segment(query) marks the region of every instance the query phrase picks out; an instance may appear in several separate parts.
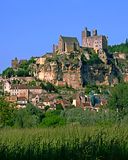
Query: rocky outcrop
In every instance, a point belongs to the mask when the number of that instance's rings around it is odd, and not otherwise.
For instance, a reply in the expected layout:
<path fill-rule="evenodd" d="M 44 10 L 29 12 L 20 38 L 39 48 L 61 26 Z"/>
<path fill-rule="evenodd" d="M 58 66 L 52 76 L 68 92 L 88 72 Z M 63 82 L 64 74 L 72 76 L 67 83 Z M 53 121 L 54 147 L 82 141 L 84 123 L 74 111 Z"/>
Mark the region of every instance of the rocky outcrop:
<path fill-rule="evenodd" d="M 120 72 L 119 70 L 110 59 L 108 64 L 107 54 L 104 52 L 100 52 L 100 54 L 92 53 L 84 50 L 80 52 L 74 52 L 66 54 L 55 55 L 51 58 L 46 58 L 46 59 L 44 63 L 45 64 L 40 67 L 39 68 L 37 76 L 40 80 L 47 81 L 48 81 L 56 85 L 62 86 L 67 85 L 72 87 L 76 89 L 82 88 L 84 86 L 88 84 L 105 85 L 112 85 L 119 82 Z"/>

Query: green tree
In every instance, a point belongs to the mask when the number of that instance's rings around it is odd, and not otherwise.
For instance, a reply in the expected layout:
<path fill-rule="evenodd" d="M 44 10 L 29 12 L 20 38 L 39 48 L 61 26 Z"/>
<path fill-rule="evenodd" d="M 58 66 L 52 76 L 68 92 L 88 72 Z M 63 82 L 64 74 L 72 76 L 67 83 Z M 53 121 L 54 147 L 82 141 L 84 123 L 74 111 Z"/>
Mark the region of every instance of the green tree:
<path fill-rule="evenodd" d="M 34 127 L 38 126 L 40 122 L 41 122 L 44 117 L 44 115 L 43 111 L 36 107 L 31 104 L 27 104 L 26 108 L 22 109 L 16 111 L 15 122 L 15 127 L 25 128 L 28 127 L 26 128 Z"/>
<path fill-rule="evenodd" d="M 47 82 L 47 84 L 45 86 L 45 90 L 47 90 L 49 92 L 57 92 L 57 90 L 55 86 L 49 82 Z"/>
<path fill-rule="evenodd" d="M 128 109 L 128 84 L 125 83 L 121 83 L 117 85 L 112 89 L 110 96 L 108 100 L 108 106 L 113 109 L 119 109 L 117 110 L 122 111 L 124 109 Z"/>
<path fill-rule="evenodd" d="M 13 68 L 7 68 L 7 69 L 3 71 L 2 76 L 5 77 L 9 78 L 13 76 L 15 76 L 15 70 L 14 72 Z"/>
<path fill-rule="evenodd" d="M 18 71 L 16 71 L 16 75 L 19 77 L 25 77 L 29 76 L 29 70 L 22 69 L 18 69 Z"/>
<path fill-rule="evenodd" d="M 12 104 L 6 101 L 5 100 L 4 98 L 0 98 L 0 127 L 8 126 L 12 126 L 14 122 L 14 116 L 15 114 L 14 115 L 15 108 L 14 104 Z"/>
<path fill-rule="evenodd" d="M 63 119 L 60 115 L 61 111 L 57 110 L 59 111 L 47 111 L 45 115 L 45 118 L 43 119 L 41 124 L 40 125 L 40 126 L 45 127 L 53 127 L 63 125 L 66 123 L 64 117 Z"/>
<path fill-rule="evenodd" d="M 36 81 L 34 79 L 33 81 L 29 82 L 29 86 L 36 86 Z"/>

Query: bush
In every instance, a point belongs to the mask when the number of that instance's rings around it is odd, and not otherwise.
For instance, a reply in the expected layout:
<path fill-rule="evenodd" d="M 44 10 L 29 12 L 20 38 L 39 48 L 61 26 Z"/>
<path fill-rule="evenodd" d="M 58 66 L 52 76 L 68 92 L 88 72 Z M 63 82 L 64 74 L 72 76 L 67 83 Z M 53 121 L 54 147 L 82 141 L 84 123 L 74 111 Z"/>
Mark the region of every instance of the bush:
<path fill-rule="evenodd" d="M 43 119 L 41 124 L 40 125 L 40 126 L 47 127 L 53 127 L 63 125 L 65 124 L 65 119 L 60 116 L 60 111 L 47 111 L 45 115 L 45 118 Z"/>

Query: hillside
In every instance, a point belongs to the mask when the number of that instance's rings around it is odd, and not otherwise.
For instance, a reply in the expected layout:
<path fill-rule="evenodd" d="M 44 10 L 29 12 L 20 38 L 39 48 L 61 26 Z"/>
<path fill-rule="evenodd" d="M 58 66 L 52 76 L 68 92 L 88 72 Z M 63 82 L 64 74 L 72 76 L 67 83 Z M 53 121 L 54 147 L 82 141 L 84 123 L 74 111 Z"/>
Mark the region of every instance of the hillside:
<path fill-rule="evenodd" d="M 8 68 L 4 71 L 3 72 L 2 76 L 7 78 L 14 77 L 33 77 L 37 79 L 37 80 L 41 80 L 47 82 L 49 82 L 57 86 L 66 86 L 71 87 L 77 89 L 79 89 L 87 85 L 109 85 L 111 86 L 123 80 L 127 81 L 128 65 L 128 54 L 126 54 L 128 49 L 128 44 L 126 43 L 124 44 L 116 45 L 108 47 L 108 50 L 101 50 L 96 53 L 94 49 L 82 47 L 79 50 L 67 52 L 61 52 L 57 50 L 56 52 L 52 53 L 48 53 L 40 57 L 35 57 L 37 58 L 32 57 L 29 61 L 24 60 L 20 60 L 18 63 L 18 59 L 14 60 L 11 68 Z"/>
<path fill-rule="evenodd" d="M 115 45 L 108 46 L 108 51 L 111 53 L 117 52 L 126 53 L 128 54 L 128 41 L 127 38 L 125 43 L 123 43 Z"/>

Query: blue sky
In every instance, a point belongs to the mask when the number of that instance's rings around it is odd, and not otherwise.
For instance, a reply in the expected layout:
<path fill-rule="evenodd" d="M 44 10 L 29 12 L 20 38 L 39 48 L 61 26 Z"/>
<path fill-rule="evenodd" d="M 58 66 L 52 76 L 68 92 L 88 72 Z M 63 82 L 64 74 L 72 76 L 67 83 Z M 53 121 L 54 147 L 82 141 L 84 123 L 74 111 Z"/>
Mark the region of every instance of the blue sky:
<path fill-rule="evenodd" d="M 15 57 L 22 59 L 28 58 L 32 56 L 40 56 L 46 52 L 52 51 L 52 47 L 53 43 L 57 43 L 59 35 L 72 36 L 77 36 L 81 44 L 81 30 L 86 26 L 90 29 L 97 28 L 99 34 L 103 34 L 109 36 L 109 44 L 115 44 L 120 43 L 125 41 L 126 37 L 128 37 L 128 0 L 0 0 L 0 72 L 7 67 L 10 66 L 11 59 Z"/>

